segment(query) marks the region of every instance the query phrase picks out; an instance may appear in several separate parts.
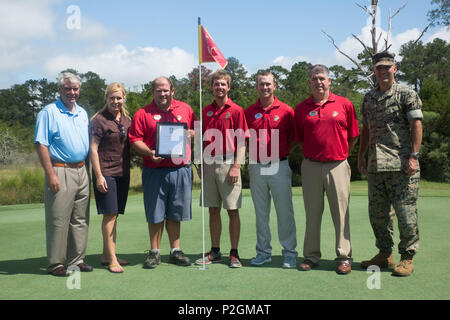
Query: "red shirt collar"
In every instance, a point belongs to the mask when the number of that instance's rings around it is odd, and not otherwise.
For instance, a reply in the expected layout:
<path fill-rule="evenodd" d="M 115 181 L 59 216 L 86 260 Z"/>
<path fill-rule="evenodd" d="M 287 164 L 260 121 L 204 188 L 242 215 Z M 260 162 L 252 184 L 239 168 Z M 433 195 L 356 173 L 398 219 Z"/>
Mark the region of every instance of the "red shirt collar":
<path fill-rule="evenodd" d="M 336 99 L 336 95 L 330 91 L 329 92 L 329 97 L 328 99 L 323 105 L 327 104 L 329 102 L 334 102 Z M 311 105 L 317 105 L 314 100 L 313 96 L 311 94 L 310 96 L 307 100 L 307 103 Z"/>
<path fill-rule="evenodd" d="M 258 99 L 256 104 L 257 106 L 258 107 L 262 109 L 266 112 L 275 108 L 277 108 L 281 106 L 281 102 L 274 96 L 274 100 L 273 104 L 266 109 L 265 109 L 262 107 L 260 99 Z"/>
<path fill-rule="evenodd" d="M 232 106 L 232 104 L 234 104 L 232 100 L 230 99 L 232 98 L 228 98 L 223 108 L 224 109 L 225 109 Z M 219 107 L 215 100 L 212 100 L 214 101 L 210 104 L 216 109 L 216 111 L 221 108 L 220 105 Z"/>
<path fill-rule="evenodd" d="M 166 110 L 161 109 L 155 102 L 153 99 L 149 106 L 150 109 L 153 109 L 160 112 L 170 112 L 174 109 L 179 107 L 177 100 L 173 99 L 172 100 L 170 107 Z"/>

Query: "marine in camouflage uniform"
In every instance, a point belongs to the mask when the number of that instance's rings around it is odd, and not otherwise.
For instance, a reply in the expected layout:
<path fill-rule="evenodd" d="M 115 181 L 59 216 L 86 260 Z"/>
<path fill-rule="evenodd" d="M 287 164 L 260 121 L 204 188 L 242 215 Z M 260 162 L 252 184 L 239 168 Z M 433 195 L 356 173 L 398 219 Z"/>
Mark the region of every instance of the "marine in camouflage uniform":
<path fill-rule="evenodd" d="M 384 52 L 374 56 L 375 67 L 382 66 L 391 71 L 382 71 L 383 67 L 378 67 L 377 86 L 365 95 L 361 109 L 361 121 L 363 125 L 360 152 L 358 159 L 358 166 L 361 172 L 367 174 L 368 178 L 369 198 L 369 217 L 376 239 L 376 246 L 383 252 L 392 255 L 392 250 L 394 246 L 393 235 L 393 216 L 391 212 L 392 206 L 397 217 L 400 234 L 399 252 L 403 258 L 408 256 L 412 259 L 419 246 L 419 233 L 417 219 L 417 201 L 419 193 L 419 185 L 420 171 L 418 161 L 418 152 L 420 147 L 422 132 L 421 118 L 423 118 L 421 100 L 415 91 L 405 86 L 395 83 L 393 79 L 396 69 L 394 62 L 394 55 Z M 367 167 L 365 160 L 365 153 L 368 148 L 368 155 Z M 382 72 L 390 72 L 390 75 L 381 75 Z M 390 82 L 382 77 L 391 77 Z"/>

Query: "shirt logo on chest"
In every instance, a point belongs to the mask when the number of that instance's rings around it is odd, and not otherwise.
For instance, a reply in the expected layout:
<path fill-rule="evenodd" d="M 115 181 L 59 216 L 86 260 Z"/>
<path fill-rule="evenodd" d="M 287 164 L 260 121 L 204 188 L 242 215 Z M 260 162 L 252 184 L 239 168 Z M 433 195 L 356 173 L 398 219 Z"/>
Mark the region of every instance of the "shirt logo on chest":
<path fill-rule="evenodd" d="M 336 111 L 335 110 L 332 114 L 332 117 L 336 117 L 339 113 Z"/>
<path fill-rule="evenodd" d="M 262 115 L 261 113 L 257 113 L 256 115 L 255 113 L 255 119 L 259 119 L 263 116 Z"/>
<path fill-rule="evenodd" d="M 274 121 L 277 121 L 281 118 L 277 115 L 274 116 Z"/>
<path fill-rule="evenodd" d="M 156 115 L 153 117 L 155 121 L 156 119 L 157 121 L 161 120 L 162 116 L 161 118 L 161 115 Z"/>
<path fill-rule="evenodd" d="M 178 121 L 181 121 L 182 117 L 181 115 L 178 115 L 177 118 Z"/>
<path fill-rule="evenodd" d="M 227 119 L 231 116 L 230 112 L 228 112 L 225 117 Z"/>
<path fill-rule="evenodd" d="M 214 113 L 213 111 L 209 111 L 208 113 L 207 111 L 207 116 L 210 117 L 212 117 Z"/>
<path fill-rule="evenodd" d="M 309 115 L 310 116 L 312 117 L 317 116 L 318 112 L 314 110 L 310 112 Z"/>

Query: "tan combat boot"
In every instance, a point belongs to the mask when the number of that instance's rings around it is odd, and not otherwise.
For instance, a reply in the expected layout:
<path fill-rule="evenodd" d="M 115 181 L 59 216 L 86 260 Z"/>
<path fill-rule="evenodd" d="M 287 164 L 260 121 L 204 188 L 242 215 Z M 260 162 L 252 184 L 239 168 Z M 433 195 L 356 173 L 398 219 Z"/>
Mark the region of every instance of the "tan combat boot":
<path fill-rule="evenodd" d="M 410 276 L 413 271 L 413 256 L 409 254 L 402 254 L 401 256 L 401 260 L 394 270 L 392 274 L 396 276 Z"/>
<path fill-rule="evenodd" d="M 367 269 L 370 265 L 375 265 L 381 268 L 388 268 L 393 269 L 395 266 L 394 258 L 393 257 L 392 252 L 380 251 L 379 253 L 370 260 L 366 260 L 361 262 L 361 267 Z"/>

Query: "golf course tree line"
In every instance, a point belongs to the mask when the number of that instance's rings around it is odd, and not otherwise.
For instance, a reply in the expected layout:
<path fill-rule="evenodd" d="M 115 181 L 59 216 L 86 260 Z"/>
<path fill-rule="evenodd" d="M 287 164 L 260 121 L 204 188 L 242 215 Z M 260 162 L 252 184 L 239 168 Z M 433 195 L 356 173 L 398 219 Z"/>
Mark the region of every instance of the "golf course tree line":
<path fill-rule="evenodd" d="M 422 41 L 405 43 L 396 58 L 398 64 L 397 81 L 407 84 L 417 91 L 423 103 L 424 118 L 423 122 L 424 134 L 420 155 L 421 175 L 423 179 L 444 182 L 450 182 L 450 89 L 450 45 L 442 39 L 436 39 L 424 45 Z M 0 165 L 13 164 L 33 153 L 33 136 L 37 113 L 45 106 L 57 98 L 58 85 L 55 79 L 31 79 L 22 84 L 16 84 L 7 89 L 0 89 Z M 272 66 L 264 70 L 272 72 L 278 85 L 275 93 L 277 97 L 294 108 L 301 101 L 309 97 L 310 91 L 307 83 L 308 71 L 312 64 L 308 62 L 302 61 L 293 65 L 290 70 L 277 65 Z M 331 88 L 332 92 L 347 97 L 354 105 L 359 120 L 360 108 L 364 94 L 370 89 L 370 84 L 361 74 L 358 68 L 347 69 L 339 65 L 330 66 L 332 81 Z M 258 96 L 255 88 L 256 74 L 249 74 L 237 58 L 229 57 L 226 71 L 233 77 L 229 97 L 244 108 L 256 101 Z M 107 83 L 101 76 L 91 71 L 84 73 L 71 69 L 66 69 L 81 77 L 82 87 L 78 102 L 91 116 L 104 106 L 104 93 Z M 190 104 L 199 118 L 199 85 L 198 68 L 194 68 L 185 78 L 170 77 L 175 86 L 175 99 L 184 101 Z M 131 116 L 140 108 L 152 100 L 151 82 L 129 89 L 127 93 L 127 106 Z M 289 161 L 294 173 L 293 181 L 294 185 L 301 185 L 300 173 L 301 151 L 298 147 L 291 155 Z M 208 104 L 214 99 L 209 89 L 209 77 L 213 71 L 201 65 L 202 71 L 203 104 Z M 352 169 L 352 180 L 362 179 L 356 167 L 356 157 L 358 150 L 357 146 L 348 159 Z M 357 56 L 361 65 L 371 65 L 371 58 L 366 51 Z M 243 175 L 244 186 L 248 186 L 248 174 L 244 166 Z M 141 158 L 134 154 L 133 165 L 137 165 Z"/>

